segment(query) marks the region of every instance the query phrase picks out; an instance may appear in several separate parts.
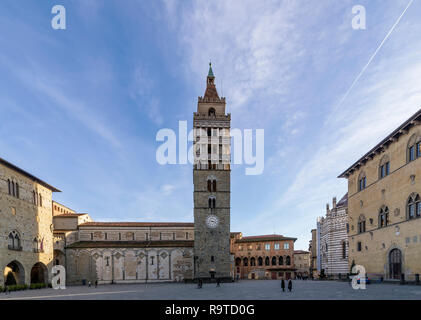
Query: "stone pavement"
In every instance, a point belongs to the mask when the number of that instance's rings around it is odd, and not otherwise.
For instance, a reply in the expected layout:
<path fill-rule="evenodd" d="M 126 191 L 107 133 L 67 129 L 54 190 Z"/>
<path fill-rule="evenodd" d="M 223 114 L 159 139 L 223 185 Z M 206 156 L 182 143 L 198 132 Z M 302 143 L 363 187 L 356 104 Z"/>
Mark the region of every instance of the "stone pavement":
<path fill-rule="evenodd" d="M 66 300 L 96 300 L 100 299 L 123 300 L 155 300 L 159 299 L 180 300 L 200 300 L 204 299 L 217 300 L 258 300 L 262 299 L 273 300 L 284 299 L 349 300 L 356 299 L 360 300 L 381 299 L 412 299 L 421 300 L 421 286 L 390 284 L 375 284 L 367 285 L 366 290 L 354 290 L 347 282 L 327 281 L 309 281 L 297 280 L 293 281 L 293 292 L 281 292 L 280 281 L 274 280 L 244 280 L 237 283 L 223 283 L 219 288 L 214 284 L 204 284 L 202 289 L 197 289 L 197 284 L 169 283 L 101 285 L 96 288 L 85 286 L 69 286 L 64 290 L 44 289 L 13 292 L 9 295 L 0 294 L 0 300 L 7 299 L 43 299 Z"/>

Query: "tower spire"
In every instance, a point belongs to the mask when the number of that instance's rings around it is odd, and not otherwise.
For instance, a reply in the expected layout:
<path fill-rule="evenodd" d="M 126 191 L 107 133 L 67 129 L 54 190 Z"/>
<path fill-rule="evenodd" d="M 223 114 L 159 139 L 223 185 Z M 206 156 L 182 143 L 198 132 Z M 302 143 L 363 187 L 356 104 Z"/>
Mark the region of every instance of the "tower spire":
<path fill-rule="evenodd" d="M 209 70 L 207 78 L 207 85 L 206 90 L 204 96 L 204 98 L 208 98 L 215 99 L 219 100 L 220 99 L 214 82 L 215 78 L 212 68 L 212 65 L 210 61 L 209 66 Z"/>
<path fill-rule="evenodd" d="M 209 67 L 208 78 L 215 78 L 214 73 L 213 75 L 212 64 L 213 63 L 209 62 Z"/>

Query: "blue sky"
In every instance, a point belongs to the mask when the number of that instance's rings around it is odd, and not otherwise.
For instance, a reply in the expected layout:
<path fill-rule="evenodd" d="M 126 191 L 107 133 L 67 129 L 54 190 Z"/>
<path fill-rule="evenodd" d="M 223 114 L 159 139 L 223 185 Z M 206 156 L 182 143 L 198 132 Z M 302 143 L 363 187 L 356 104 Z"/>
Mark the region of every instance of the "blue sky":
<path fill-rule="evenodd" d="M 212 60 L 218 89 L 226 98 L 234 129 L 265 129 L 265 169 L 262 175 L 246 177 L 243 166 L 234 166 L 232 172 L 232 190 L 231 229 L 247 235 L 274 233 L 297 237 L 296 248 L 307 249 L 311 230 L 333 196 L 342 197 L 346 191 L 346 180 L 336 179 L 340 173 L 421 107 L 421 19 L 421 2 L 415 0 L 343 102 L 343 97 L 407 5 L 410 0 L 278 1 L 217 0 L 209 1 L 22 1 L 3 0 L 0 5 L 0 156 L 64 191 L 54 195 L 54 199 L 81 212 L 89 212 L 93 219 L 99 221 L 193 221 L 192 168 L 190 164 L 161 166 L 155 161 L 156 134 L 160 128 L 178 129 L 178 120 L 187 120 L 190 129 L 198 97 L 204 93 L 208 62 Z M 56 3 L 66 6 L 67 30 L 51 29 L 51 9 Z M 367 13 L 367 30 L 354 30 L 351 25 L 353 5 L 364 5 Z"/>

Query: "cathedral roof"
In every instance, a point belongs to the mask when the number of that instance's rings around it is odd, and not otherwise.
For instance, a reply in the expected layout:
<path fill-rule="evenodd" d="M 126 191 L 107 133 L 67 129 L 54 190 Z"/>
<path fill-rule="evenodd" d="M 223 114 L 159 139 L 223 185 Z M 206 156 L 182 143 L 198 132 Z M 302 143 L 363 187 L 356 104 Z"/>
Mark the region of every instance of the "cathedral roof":
<path fill-rule="evenodd" d="M 337 203 L 337 207 L 346 206 L 348 205 L 348 193 L 346 193 L 341 200 Z"/>
<path fill-rule="evenodd" d="M 80 223 L 80 227 L 91 227 L 89 226 L 96 227 L 194 227 L 194 223 L 174 222 L 86 222 L 81 224 Z"/>
<path fill-rule="evenodd" d="M 194 240 L 155 240 L 153 241 L 80 241 L 69 245 L 65 248 L 130 248 L 163 247 L 194 247 Z"/>

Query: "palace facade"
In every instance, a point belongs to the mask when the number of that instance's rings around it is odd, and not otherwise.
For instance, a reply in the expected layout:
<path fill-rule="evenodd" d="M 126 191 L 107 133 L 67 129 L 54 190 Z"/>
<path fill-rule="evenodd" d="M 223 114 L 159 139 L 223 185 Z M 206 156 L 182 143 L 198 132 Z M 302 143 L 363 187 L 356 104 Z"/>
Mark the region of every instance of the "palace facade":
<path fill-rule="evenodd" d="M 295 276 L 298 277 L 309 277 L 310 265 L 310 251 L 296 250 L 294 252 L 294 260 Z"/>
<path fill-rule="evenodd" d="M 231 251 L 234 258 L 234 277 L 237 279 L 289 279 L 295 277 L 294 256 L 294 244 L 297 238 L 286 237 L 279 235 L 267 235 L 243 237 L 241 232 L 231 234 Z"/>
<path fill-rule="evenodd" d="M 355 264 L 364 267 L 369 278 L 400 279 L 414 280 L 417 274 L 421 273 L 421 186 L 421 109 L 412 116 L 347 169 L 339 177 L 348 179 L 349 260 L 350 267 Z"/>

